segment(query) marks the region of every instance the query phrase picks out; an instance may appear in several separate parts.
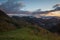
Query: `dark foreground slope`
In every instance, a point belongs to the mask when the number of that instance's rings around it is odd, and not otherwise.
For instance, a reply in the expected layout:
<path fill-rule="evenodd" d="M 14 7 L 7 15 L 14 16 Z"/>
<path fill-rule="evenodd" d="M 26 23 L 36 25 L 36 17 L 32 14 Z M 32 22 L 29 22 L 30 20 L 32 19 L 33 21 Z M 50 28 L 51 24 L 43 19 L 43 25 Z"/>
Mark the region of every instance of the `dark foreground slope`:
<path fill-rule="evenodd" d="M 47 30 L 40 30 L 40 32 L 37 32 L 35 29 L 35 31 L 30 28 L 26 28 L 28 27 L 19 29 L 13 31 L 5 32 L 2 34 L 0 32 L 0 40 L 60 40 L 60 36 L 56 35 L 46 31 Z"/>
<path fill-rule="evenodd" d="M 14 24 L 15 22 L 15 20 L 14 20 L 7 15 L 5 14 L 6 13 L 0 10 L 0 32 L 12 30 L 16 29 L 16 25 Z"/>

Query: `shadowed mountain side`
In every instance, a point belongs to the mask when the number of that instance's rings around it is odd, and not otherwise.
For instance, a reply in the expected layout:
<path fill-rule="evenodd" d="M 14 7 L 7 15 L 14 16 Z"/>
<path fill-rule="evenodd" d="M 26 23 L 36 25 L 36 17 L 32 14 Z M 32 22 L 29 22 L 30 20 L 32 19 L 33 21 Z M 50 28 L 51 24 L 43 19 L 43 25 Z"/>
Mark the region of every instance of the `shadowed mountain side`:
<path fill-rule="evenodd" d="M 16 29 L 16 26 L 17 24 L 15 20 L 11 18 L 7 15 L 5 13 L 5 11 L 4 13 L 1 9 L 0 12 L 0 31 L 7 31 Z M 15 24 L 16 24 L 16 25 L 15 26 Z"/>

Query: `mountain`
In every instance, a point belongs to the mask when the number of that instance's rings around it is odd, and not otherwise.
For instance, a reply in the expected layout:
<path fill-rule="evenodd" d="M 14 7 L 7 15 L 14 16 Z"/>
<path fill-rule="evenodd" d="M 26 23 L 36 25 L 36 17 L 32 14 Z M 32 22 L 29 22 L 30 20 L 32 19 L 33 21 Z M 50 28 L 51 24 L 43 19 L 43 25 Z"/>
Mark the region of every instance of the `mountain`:
<path fill-rule="evenodd" d="M 5 31 L 13 30 L 16 29 L 16 25 L 14 24 L 16 24 L 15 20 L 11 18 L 7 15 L 6 14 L 4 11 L 0 10 L 0 32 Z"/>
<path fill-rule="evenodd" d="M 38 25 L 38 26 L 43 28 L 51 32 L 56 33 L 60 33 L 60 26 L 59 28 L 60 24 L 59 26 L 60 22 L 60 17 L 55 17 L 57 16 L 46 19 L 33 17 L 26 16 L 28 17 L 23 16 L 25 17 L 13 16 L 12 18 L 16 19 L 19 23 L 20 21 L 20 25 L 24 24 L 22 23 L 25 22 L 24 26 L 25 24 L 29 25 L 26 23 L 29 23 L 33 25 Z"/>

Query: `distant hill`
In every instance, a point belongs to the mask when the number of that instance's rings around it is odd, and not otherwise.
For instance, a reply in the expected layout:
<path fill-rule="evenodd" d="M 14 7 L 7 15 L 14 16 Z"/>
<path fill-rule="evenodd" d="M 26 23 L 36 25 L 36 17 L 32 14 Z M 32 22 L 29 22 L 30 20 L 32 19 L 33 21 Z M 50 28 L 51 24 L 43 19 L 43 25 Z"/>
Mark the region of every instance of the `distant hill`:
<path fill-rule="evenodd" d="M 15 16 L 11 17 L 15 19 L 19 22 L 17 23 L 20 23 L 21 26 L 23 23 L 25 26 L 28 25 L 29 26 L 29 23 L 33 25 L 38 25 L 38 26 L 43 28 L 51 32 L 56 33 L 60 33 L 60 24 L 59 26 L 60 22 L 60 17 L 53 16 L 55 17 L 45 19 L 41 18 L 29 17 L 30 16 L 24 17 L 26 16 L 23 17 Z M 24 23 L 25 23 L 26 24 L 24 24 Z M 28 24 L 27 24 L 27 23 L 28 23 Z"/>

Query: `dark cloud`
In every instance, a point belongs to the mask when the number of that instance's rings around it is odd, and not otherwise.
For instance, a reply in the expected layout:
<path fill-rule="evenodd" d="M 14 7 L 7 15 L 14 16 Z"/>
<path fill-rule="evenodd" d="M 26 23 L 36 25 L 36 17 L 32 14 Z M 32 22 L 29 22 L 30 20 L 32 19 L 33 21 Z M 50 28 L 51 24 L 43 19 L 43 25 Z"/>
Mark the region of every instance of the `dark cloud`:
<path fill-rule="evenodd" d="M 54 10 L 60 10 L 60 4 L 57 4 L 53 6 Z"/>
<path fill-rule="evenodd" d="M 9 0 L 6 2 L 1 4 L 3 5 L 0 5 L 0 9 L 2 9 L 6 11 L 7 12 L 12 12 L 19 11 L 23 6 L 24 8 L 24 4 L 22 2 L 15 0 Z"/>
<path fill-rule="evenodd" d="M 53 8 L 58 7 L 60 7 L 60 4 L 57 4 L 53 6 Z"/>

